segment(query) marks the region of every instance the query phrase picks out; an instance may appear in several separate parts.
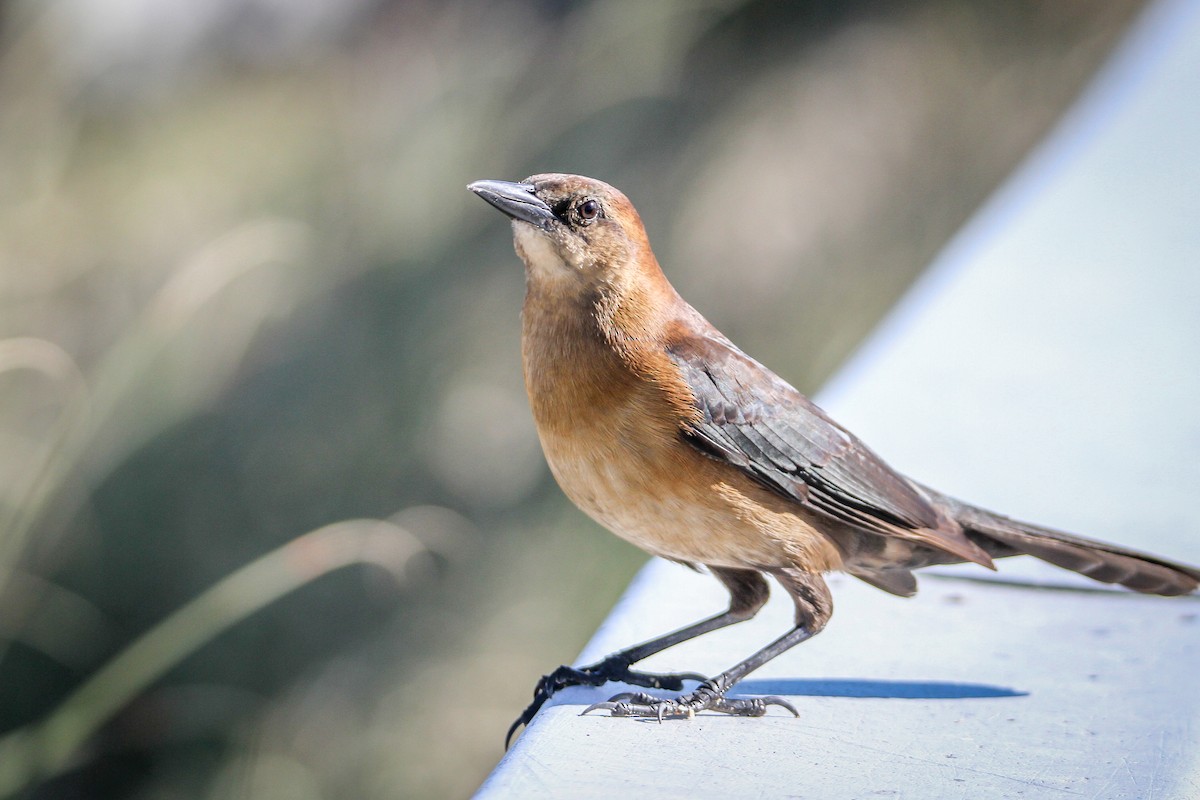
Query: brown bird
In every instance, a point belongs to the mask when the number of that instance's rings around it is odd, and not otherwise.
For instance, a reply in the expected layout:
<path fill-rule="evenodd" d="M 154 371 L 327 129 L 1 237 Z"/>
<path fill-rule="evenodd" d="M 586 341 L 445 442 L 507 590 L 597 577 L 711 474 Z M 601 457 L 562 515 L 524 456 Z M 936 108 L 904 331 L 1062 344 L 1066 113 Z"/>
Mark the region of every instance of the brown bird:
<path fill-rule="evenodd" d="M 685 678 L 702 681 L 694 691 L 667 699 L 627 692 L 590 707 L 621 716 L 679 717 L 705 710 L 761 717 L 772 704 L 796 711 L 779 697 L 726 698 L 729 688 L 757 667 L 824 629 L 833 609 L 823 574 L 838 569 L 892 594 L 911 597 L 917 589 L 912 570 L 931 565 L 972 562 L 994 569 L 993 559 L 1025 554 L 1108 583 L 1151 594 L 1180 596 L 1198 588 L 1200 570 L 1127 549 L 1015 520 L 958 501 L 902 476 L 793 387 L 743 352 L 679 296 L 661 271 L 634 206 L 621 192 L 600 181 L 567 174 L 540 174 L 519 183 L 483 179 L 467 187 L 511 218 L 516 250 L 527 268 L 522 345 L 525 382 L 541 444 L 553 474 L 570 500 L 602 526 L 654 555 L 711 572 L 732 594 L 728 611 L 577 669 L 565 666 L 540 679 L 532 703 L 508 731 L 508 739 L 561 687 L 618 681 L 644 687 L 681 691 Z M 672 645 L 752 617 L 769 597 L 765 573 L 775 577 L 795 602 L 795 626 L 775 641 L 710 680 L 694 674 L 656 675 L 632 671 L 629 666 Z"/>

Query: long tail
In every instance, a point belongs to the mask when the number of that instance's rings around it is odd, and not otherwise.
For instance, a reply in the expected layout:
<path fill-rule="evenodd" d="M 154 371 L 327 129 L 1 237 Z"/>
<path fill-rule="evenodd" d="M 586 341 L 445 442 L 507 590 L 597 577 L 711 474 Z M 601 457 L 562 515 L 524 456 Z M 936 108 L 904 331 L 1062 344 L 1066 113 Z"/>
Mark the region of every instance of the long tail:
<path fill-rule="evenodd" d="M 1059 531 L 1014 520 L 967 504 L 932 490 L 924 490 L 945 506 L 964 529 L 968 537 L 995 558 L 1026 554 L 1101 582 L 1117 584 L 1141 593 L 1166 596 L 1176 596 L 1190 593 L 1200 587 L 1200 569 L 1129 549 Z"/>

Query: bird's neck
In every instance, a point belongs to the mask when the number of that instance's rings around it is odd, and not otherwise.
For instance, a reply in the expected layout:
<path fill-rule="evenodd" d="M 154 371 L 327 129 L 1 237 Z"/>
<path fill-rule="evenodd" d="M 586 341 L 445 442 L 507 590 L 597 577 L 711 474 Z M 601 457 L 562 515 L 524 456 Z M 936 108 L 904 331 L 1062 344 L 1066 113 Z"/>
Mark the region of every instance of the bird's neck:
<path fill-rule="evenodd" d="M 582 409 L 602 409 L 621 402 L 629 393 L 641 390 L 645 364 L 662 351 L 661 340 L 678 297 L 664 279 L 634 275 L 592 286 L 583 291 L 569 291 L 562 282 L 540 281 L 530 274 L 523 311 L 522 351 L 526 384 L 539 427 L 570 423 Z"/>

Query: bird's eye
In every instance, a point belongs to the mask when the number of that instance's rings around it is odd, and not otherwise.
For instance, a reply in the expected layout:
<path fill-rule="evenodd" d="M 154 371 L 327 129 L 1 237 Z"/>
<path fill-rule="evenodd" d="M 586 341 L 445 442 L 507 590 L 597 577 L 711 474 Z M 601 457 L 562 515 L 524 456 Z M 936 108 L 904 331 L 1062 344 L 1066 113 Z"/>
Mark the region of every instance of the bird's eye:
<path fill-rule="evenodd" d="M 593 220 L 599 216 L 601 212 L 601 207 L 598 201 L 589 198 L 579 205 L 578 210 L 578 214 L 584 222 Z"/>

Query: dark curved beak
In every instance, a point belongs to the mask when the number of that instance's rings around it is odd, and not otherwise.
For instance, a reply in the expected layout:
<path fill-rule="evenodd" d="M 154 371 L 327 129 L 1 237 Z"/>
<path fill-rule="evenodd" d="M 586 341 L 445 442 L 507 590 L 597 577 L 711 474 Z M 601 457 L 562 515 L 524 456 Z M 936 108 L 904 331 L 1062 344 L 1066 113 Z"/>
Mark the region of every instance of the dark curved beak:
<path fill-rule="evenodd" d="M 511 218 L 532 224 L 544 230 L 549 230 L 551 224 L 557 220 L 550 207 L 535 194 L 535 187 L 526 183 L 519 183 L 496 180 L 480 180 L 469 184 L 467 188 Z"/>

